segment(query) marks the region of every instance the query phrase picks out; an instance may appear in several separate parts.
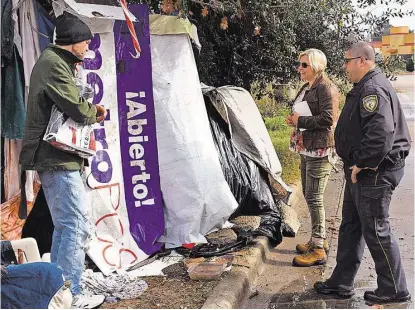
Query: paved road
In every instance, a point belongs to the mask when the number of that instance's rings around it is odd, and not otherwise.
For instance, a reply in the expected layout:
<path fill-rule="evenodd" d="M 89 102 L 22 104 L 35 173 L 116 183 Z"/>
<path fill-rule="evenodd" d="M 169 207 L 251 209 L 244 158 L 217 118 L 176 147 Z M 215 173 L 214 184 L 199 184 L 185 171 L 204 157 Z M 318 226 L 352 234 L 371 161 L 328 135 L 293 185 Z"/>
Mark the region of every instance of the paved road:
<path fill-rule="evenodd" d="M 392 83 L 397 91 L 401 99 L 401 103 L 406 115 L 407 121 L 415 121 L 414 105 L 415 101 L 415 90 L 414 86 L 415 82 L 415 74 L 408 75 L 398 76 L 398 79 Z"/>
<path fill-rule="evenodd" d="M 329 277 L 335 264 L 335 258 L 337 247 L 338 227 L 341 220 L 341 210 L 343 175 L 339 173 L 332 173 L 325 195 L 326 221 L 328 229 L 330 249 L 329 258 L 326 267 L 297 268 L 290 265 L 295 253 L 294 249 L 297 243 L 306 241 L 309 237 L 310 221 L 307 206 L 304 199 L 300 196 L 300 203 L 296 210 L 300 220 L 303 224 L 296 238 L 285 238 L 283 242 L 273 250 L 267 260 L 262 273 L 259 277 L 251 299 L 246 302 L 244 308 L 256 309 L 260 308 L 287 309 L 299 309 L 343 308 L 350 309 L 374 308 L 363 300 L 363 291 L 376 288 L 376 275 L 372 258 L 366 247 L 363 261 L 356 279 L 356 294 L 353 298 L 346 300 L 333 299 L 329 296 L 321 296 L 314 293 L 312 286 L 314 282 Z M 404 177 L 394 194 L 391 204 L 391 223 L 394 234 L 399 244 L 409 287 L 411 294 L 415 299 L 414 284 L 414 150 L 412 149 L 408 159 Z M 393 83 L 398 92 L 410 129 L 412 137 L 414 132 L 415 75 L 399 76 L 397 81 Z M 399 304 L 383 305 L 384 308 L 414 308 L 414 302 Z"/>

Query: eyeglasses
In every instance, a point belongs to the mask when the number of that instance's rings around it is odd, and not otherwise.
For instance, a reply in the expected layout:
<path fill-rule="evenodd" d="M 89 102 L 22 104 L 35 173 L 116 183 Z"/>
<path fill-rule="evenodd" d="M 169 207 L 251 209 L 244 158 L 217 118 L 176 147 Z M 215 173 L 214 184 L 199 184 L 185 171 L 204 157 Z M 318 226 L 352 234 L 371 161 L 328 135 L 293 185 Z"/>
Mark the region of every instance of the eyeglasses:
<path fill-rule="evenodd" d="M 307 63 L 303 62 L 296 61 L 295 65 L 297 66 L 295 67 L 299 67 L 301 65 L 302 68 L 306 69 L 309 65 Z"/>
<path fill-rule="evenodd" d="M 357 56 L 359 57 L 348 58 L 344 58 L 344 60 L 343 60 L 345 64 L 348 64 L 350 61 L 355 59 L 362 58 L 362 56 Z"/>

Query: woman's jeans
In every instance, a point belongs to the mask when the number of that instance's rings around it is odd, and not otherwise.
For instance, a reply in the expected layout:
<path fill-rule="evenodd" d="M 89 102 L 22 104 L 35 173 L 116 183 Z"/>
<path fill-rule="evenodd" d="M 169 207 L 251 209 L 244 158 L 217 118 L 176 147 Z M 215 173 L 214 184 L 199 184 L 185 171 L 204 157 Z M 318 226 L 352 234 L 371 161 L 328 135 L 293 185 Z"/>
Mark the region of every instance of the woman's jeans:
<path fill-rule="evenodd" d="M 71 290 L 73 295 L 77 295 L 81 293 L 80 281 L 84 267 L 85 255 L 85 248 L 89 234 L 89 229 L 87 215 L 86 193 L 83 181 L 79 171 L 69 171 L 59 170 L 55 171 L 38 171 L 46 199 L 49 207 L 54 226 L 54 231 L 51 252 L 51 262 L 60 266 L 63 270 L 63 277 L 71 282 Z"/>
<path fill-rule="evenodd" d="M 311 240 L 317 247 L 323 247 L 324 241 L 326 237 L 325 220 L 325 212 L 323 198 L 324 193 L 329 177 L 333 165 L 328 161 L 328 157 L 319 157 L 317 158 L 301 155 L 301 172 L 302 188 L 304 196 L 308 205 L 311 218 L 312 230 Z"/>

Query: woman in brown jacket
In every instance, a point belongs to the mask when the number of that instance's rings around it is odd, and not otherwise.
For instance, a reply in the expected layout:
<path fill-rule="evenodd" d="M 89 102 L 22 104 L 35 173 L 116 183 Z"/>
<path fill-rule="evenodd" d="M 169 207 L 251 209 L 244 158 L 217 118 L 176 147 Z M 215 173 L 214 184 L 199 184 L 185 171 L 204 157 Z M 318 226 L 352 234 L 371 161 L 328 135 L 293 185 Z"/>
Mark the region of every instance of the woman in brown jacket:
<path fill-rule="evenodd" d="M 326 263 L 328 246 L 326 239 L 325 220 L 325 213 L 323 201 L 323 196 L 335 158 L 334 139 L 334 128 L 338 118 L 339 110 L 339 95 L 337 87 L 325 76 L 327 60 L 323 52 L 317 49 L 309 49 L 299 54 L 298 70 L 302 81 L 306 82 L 297 94 L 293 107 L 293 114 L 287 117 L 287 123 L 295 128 L 291 136 L 290 150 L 301 154 L 301 176 L 303 193 L 309 208 L 312 224 L 311 239 L 306 243 L 297 245 L 296 249 L 301 255 L 296 256 L 293 261 L 293 266 L 309 266 Z M 310 111 L 305 111 L 303 107 L 308 107 Z M 303 109 L 299 110 L 300 105 Z M 301 115 L 296 111 L 300 111 Z"/>

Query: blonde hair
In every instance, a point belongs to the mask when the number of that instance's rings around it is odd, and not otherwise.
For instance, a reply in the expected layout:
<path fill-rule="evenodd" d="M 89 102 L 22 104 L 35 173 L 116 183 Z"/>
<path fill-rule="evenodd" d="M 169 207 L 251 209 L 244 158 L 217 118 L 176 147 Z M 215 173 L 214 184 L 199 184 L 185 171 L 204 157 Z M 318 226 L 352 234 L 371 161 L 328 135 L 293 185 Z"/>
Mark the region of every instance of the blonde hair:
<path fill-rule="evenodd" d="M 311 68 L 316 73 L 324 73 L 325 70 L 327 66 L 327 59 L 325 55 L 321 50 L 315 49 L 307 49 L 307 50 L 300 53 L 298 59 L 299 60 L 304 56 L 308 56 Z"/>

